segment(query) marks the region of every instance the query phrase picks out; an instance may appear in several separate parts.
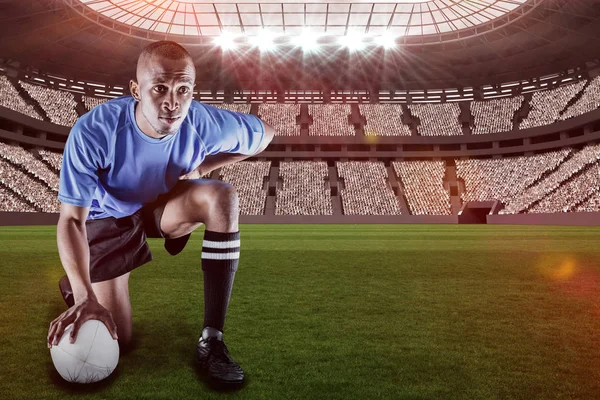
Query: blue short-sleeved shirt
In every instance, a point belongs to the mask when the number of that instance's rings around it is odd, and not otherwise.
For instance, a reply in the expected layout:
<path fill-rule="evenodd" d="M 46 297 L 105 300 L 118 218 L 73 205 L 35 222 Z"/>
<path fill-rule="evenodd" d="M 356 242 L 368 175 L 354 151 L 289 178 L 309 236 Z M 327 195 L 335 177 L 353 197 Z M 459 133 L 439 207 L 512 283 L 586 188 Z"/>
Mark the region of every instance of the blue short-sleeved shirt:
<path fill-rule="evenodd" d="M 257 116 L 222 109 L 193 100 L 188 112 L 177 133 L 160 139 L 149 137 L 139 129 L 134 116 L 135 101 L 132 96 L 123 96 L 100 104 L 78 119 L 70 132 L 64 149 L 58 198 L 62 202 L 90 208 L 88 219 L 98 219 L 112 216 L 118 218 L 131 215 L 144 205 L 156 199 L 160 194 L 168 192 L 177 183 L 180 176 L 190 172 L 201 164 L 206 156 L 224 152 L 252 155 L 260 148 L 264 135 L 264 125 Z"/>

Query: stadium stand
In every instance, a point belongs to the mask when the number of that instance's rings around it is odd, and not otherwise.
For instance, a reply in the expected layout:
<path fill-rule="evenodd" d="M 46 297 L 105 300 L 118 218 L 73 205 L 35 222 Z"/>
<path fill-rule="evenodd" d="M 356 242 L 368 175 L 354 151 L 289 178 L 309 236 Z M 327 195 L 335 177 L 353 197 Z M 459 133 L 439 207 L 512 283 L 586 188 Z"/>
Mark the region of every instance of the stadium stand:
<path fill-rule="evenodd" d="M 43 117 L 36 111 L 34 107 L 26 103 L 21 97 L 16 89 L 6 77 L 7 76 L 0 75 L 0 106 L 13 110 L 39 120 L 43 120 Z"/>
<path fill-rule="evenodd" d="M 545 173 L 554 169 L 570 154 L 571 150 L 565 149 L 531 156 L 510 157 L 498 159 L 479 159 L 455 160 L 457 177 L 464 180 L 465 192 L 461 194 L 462 201 L 488 201 L 499 200 L 506 203 L 522 192 L 536 181 Z"/>
<path fill-rule="evenodd" d="M 8 190 L 1 186 L 0 187 L 0 211 L 11 212 L 34 212 L 37 210 L 35 208 L 20 199 L 16 197 Z"/>
<path fill-rule="evenodd" d="M 275 215 L 332 215 L 333 213 L 330 190 L 326 185 L 326 180 L 328 176 L 328 167 L 326 162 L 318 161 L 292 161 L 290 162 L 280 162 L 279 172 L 282 182 L 276 193 L 276 202 Z"/>
<path fill-rule="evenodd" d="M 30 96 L 38 102 L 53 123 L 66 126 L 73 126 L 78 118 L 76 110 L 77 104 L 72 93 L 66 91 L 53 89 L 27 83 L 19 80 L 19 84 L 28 92 Z"/>
<path fill-rule="evenodd" d="M 62 153 L 58 153 L 45 150 L 41 149 L 43 150 L 39 150 L 39 154 L 42 159 L 52 166 L 55 170 L 60 171 L 62 166 L 62 157 L 63 157 Z"/>
<path fill-rule="evenodd" d="M 600 190 L 596 190 L 589 198 L 576 207 L 575 211 L 582 212 L 596 212 L 600 211 Z"/>
<path fill-rule="evenodd" d="M 39 160 L 31 153 L 19 146 L 10 145 L 0 142 L 0 157 L 17 166 L 20 166 L 28 172 L 46 183 L 50 189 L 58 193 L 59 181 L 59 176 L 48 168 L 43 162 Z"/>
<path fill-rule="evenodd" d="M 583 80 L 575 83 L 557 87 L 558 88 L 533 93 L 530 103 L 531 108 L 527 117 L 520 124 L 520 129 L 530 128 L 550 124 L 557 120 L 561 111 L 566 107 L 568 103 L 585 85 L 587 81 Z"/>
<path fill-rule="evenodd" d="M 445 136 L 462 135 L 462 128 L 459 122 L 460 108 L 457 103 L 442 103 L 440 104 L 412 104 L 408 106 L 412 114 L 420 119 L 420 125 L 417 125 L 417 131 L 422 136 Z"/>
<path fill-rule="evenodd" d="M 399 104 L 359 104 L 360 113 L 366 117 L 366 124 L 364 127 L 364 134 L 367 136 L 371 135 L 384 136 L 411 136 L 410 127 L 402 123 L 402 106 Z"/>
<path fill-rule="evenodd" d="M 554 213 L 571 211 L 575 206 L 592 194 L 597 191 L 600 186 L 600 165 L 597 161 L 582 172 L 575 175 L 565 183 L 564 183 L 528 210 L 527 213 Z"/>
<path fill-rule="evenodd" d="M 88 111 L 97 106 L 104 103 L 111 99 L 95 97 L 87 96 L 83 95 L 82 97 L 83 99 L 83 103 L 85 107 Z"/>
<path fill-rule="evenodd" d="M 574 154 L 559 165 L 557 169 L 532 186 L 510 200 L 504 209 L 499 212 L 502 214 L 508 214 L 517 213 L 525 211 L 532 205 L 553 191 L 569 178 L 583 169 L 588 165 L 593 163 L 600 159 L 600 145 L 589 145 Z"/>
<path fill-rule="evenodd" d="M 470 108 L 474 118 L 474 125 L 472 131 L 473 134 L 488 134 L 509 131 L 513 130 L 513 118 L 516 111 L 520 108 L 525 98 L 521 95 L 511 97 L 482 101 L 473 101 Z"/>
<path fill-rule="evenodd" d="M 233 185 L 237 189 L 239 200 L 239 211 L 241 215 L 260 215 L 264 214 L 267 192 L 263 187 L 264 178 L 268 177 L 271 163 L 270 161 L 260 161 L 256 162 L 250 161 L 243 161 L 231 165 L 227 165 L 222 168 L 220 172 L 220 179 Z"/>
<path fill-rule="evenodd" d="M 564 120 L 575 117 L 594 110 L 600 107 L 600 75 L 591 80 L 589 84 L 585 89 L 581 97 L 562 114 L 560 115 L 559 119 Z"/>
<path fill-rule="evenodd" d="M 444 161 L 402 161 L 400 162 L 392 162 L 393 167 L 397 175 L 401 180 L 409 207 L 413 215 L 451 215 L 450 197 L 448 192 L 443 188 L 443 180 L 445 173 L 446 165 Z"/>
<path fill-rule="evenodd" d="M 59 203 L 57 194 L 46 186 L 32 178 L 3 158 L 0 158 L 0 182 L 14 192 L 21 196 L 26 200 L 30 202 L 39 210 L 45 212 L 51 212 L 55 213 L 59 212 Z"/>
<path fill-rule="evenodd" d="M 350 104 L 308 104 L 309 113 L 313 118 L 313 123 L 309 129 L 309 135 L 314 136 L 353 136 L 356 134 L 353 126 L 349 124 L 348 117 L 351 112 Z"/>
<path fill-rule="evenodd" d="M 251 110 L 251 104 L 247 103 L 220 103 L 218 104 L 209 104 L 223 109 L 225 109 L 231 111 L 249 114 Z"/>
<path fill-rule="evenodd" d="M 388 176 L 383 162 L 370 162 L 348 161 L 346 162 L 336 162 L 338 173 L 343 182 L 345 187 L 340 191 L 344 214 L 349 215 L 399 215 L 401 212 L 397 199 L 387 180 Z"/>
<path fill-rule="evenodd" d="M 300 104 L 259 104 L 258 111 L 259 117 L 269 124 L 274 127 L 278 136 L 300 136 L 300 125 L 296 125 L 296 118 L 300 113 Z"/>

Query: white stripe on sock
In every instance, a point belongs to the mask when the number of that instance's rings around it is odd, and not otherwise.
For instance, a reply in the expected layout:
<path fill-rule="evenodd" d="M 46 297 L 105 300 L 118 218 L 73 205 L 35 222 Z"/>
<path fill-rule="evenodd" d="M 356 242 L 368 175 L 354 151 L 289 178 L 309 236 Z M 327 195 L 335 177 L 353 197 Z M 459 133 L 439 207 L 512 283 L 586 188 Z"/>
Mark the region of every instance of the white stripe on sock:
<path fill-rule="evenodd" d="M 214 253 L 202 252 L 201 258 L 204 259 L 222 260 L 233 259 L 239 259 L 239 252 L 225 253 Z"/>
<path fill-rule="evenodd" d="M 239 240 L 225 241 L 217 241 L 203 240 L 203 247 L 214 248 L 218 249 L 231 248 L 240 247 L 240 240 L 238 239 Z"/>

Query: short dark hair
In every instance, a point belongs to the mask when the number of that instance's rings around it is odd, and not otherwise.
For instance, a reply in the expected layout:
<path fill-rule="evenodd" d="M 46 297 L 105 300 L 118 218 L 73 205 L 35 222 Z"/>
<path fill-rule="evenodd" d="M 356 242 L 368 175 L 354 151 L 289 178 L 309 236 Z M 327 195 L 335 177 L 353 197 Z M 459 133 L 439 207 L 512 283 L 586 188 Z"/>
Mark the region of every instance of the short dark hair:
<path fill-rule="evenodd" d="M 139 57 L 138 61 L 146 57 L 151 57 L 156 55 L 167 58 L 173 60 L 179 60 L 184 58 L 188 58 L 193 64 L 193 60 L 191 56 L 185 48 L 179 44 L 173 41 L 168 41 L 165 40 L 161 41 L 154 42 L 144 47 Z"/>

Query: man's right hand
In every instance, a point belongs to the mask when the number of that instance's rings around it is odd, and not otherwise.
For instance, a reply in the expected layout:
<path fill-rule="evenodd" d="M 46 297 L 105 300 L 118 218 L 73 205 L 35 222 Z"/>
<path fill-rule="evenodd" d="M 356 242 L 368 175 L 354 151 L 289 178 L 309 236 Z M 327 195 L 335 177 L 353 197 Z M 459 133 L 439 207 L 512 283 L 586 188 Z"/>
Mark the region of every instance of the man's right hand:
<path fill-rule="evenodd" d="M 70 336 L 70 343 L 74 343 L 80 328 L 86 321 L 92 319 L 99 320 L 105 324 L 114 339 L 118 340 L 117 332 L 117 328 L 110 312 L 105 308 L 94 298 L 86 298 L 86 299 L 76 303 L 70 308 L 64 312 L 51 322 L 47 339 L 49 348 L 53 345 L 57 345 L 66 327 L 72 323 L 73 325 Z"/>

